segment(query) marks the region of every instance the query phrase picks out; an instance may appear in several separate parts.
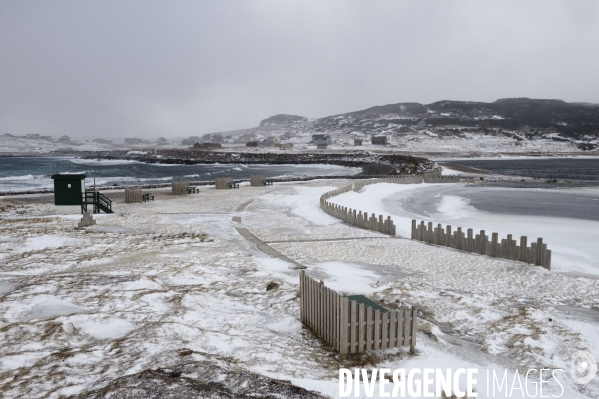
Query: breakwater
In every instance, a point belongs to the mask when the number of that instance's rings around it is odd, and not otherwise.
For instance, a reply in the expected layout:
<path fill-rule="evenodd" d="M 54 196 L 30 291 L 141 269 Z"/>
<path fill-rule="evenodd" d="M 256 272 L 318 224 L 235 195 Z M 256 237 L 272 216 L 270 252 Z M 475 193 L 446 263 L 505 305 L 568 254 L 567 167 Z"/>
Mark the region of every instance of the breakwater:
<path fill-rule="evenodd" d="M 314 164 L 323 164 L 356 167 L 361 167 L 372 164 L 381 164 L 396 168 L 409 167 L 418 173 L 431 172 L 440 172 L 441 168 L 435 163 L 425 158 L 401 154 L 379 154 L 360 151 L 352 152 L 296 152 L 292 153 L 280 152 L 238 152 L 183 149 L 158 149 L 154 150 L 134 151 L 121 150 L 113 151 L 59 151 L 54 154 L 62 156 L 74 156 L 86 159 L 113 160 L 132 160 L 146 163 L 187 165 L 220 163 L 227 164 L 295 164 L 299 165 Z"/>

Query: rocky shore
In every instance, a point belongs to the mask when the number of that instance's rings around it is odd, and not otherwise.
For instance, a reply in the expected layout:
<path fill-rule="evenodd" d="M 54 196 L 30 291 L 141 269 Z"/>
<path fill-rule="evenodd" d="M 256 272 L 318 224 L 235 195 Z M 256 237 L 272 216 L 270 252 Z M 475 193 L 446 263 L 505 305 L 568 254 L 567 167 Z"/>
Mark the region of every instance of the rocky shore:
<path fill-rule="evenodd" d="M 76 151 L 68 152 L 62 151 L 55 153 L 62 156 L 69 155 L 90 159 L 119 159 L 134 160 L 147 163 L 176 164 L 211 164 L 218 163 L 241 164 L 326 164 L 353 167 L 365 167 L 369 165 L 382 165 L 388 172 L 392 169 L 400 169 L 412 165 L 415 172 L 419 173 L 432 172 L 438 172 L 442 169 L 429 159 L 401 154 L 378 154 L 361 151 L 357 152 L 329 153 L 307 152 L 303 153 L 277 153 L 273 152 L 261 153 L 233 152 L 197 150 L 189 149 L 185 150 L 177 149 L 163 149 L 159 150 L 137 151 Z M 380 167 L 376 172 L 367 174 L 380 174 Z"/>

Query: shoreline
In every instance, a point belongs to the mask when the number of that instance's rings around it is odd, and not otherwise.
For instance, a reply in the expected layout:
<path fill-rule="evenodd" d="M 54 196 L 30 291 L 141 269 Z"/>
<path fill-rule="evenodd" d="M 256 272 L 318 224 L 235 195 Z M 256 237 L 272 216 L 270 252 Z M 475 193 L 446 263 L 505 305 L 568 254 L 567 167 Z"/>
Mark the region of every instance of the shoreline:
<path fill-rule="evenodd" d="M 358 180 L 376 178 L 382 177 L 379 175 L 367 175 L 358 174 L 354 175 L 332 175 L 318 176 L 296 177 L 277 178 L 267 179 L 276 183 L 299 182 L 322 180 Z M 24 195 L 49 194 L 55 193 L 53 189 L 41 189 L 37 190 L 31 190 L 0 192 L 0 200 L 4 197 L 10 197 Z M 117 185 L 119 186 L 97 186 L 97 191 L 101 191 L 122 190 L 129 187 L 134 187 L 129 185 L 125 186 Z M 161 188 L 166 188 L 171 187 L 172 182 L 168 183 L 153 184 L 141 185 L 134 185 L 136 186 L 140 186 L 144 189 Z M 190 186 L 204 186 L 215 185 L 214 179 L 209 181 L 190 181 Z M 235 179 L 231 181 L 237 183 L 249 182 L 251 179 Z"/>

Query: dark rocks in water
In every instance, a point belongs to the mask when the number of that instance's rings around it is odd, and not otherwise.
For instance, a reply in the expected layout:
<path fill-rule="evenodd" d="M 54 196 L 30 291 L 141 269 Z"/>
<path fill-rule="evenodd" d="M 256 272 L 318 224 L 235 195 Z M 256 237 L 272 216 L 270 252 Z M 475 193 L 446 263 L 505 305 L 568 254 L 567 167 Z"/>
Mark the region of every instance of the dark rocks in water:
<path fill-rule="evenodd" d="M 362 165 L 362 170 L 361 174 L 364 175 L 384 175 L 391 174 L 392 168 L 394 166 L 387 164 L 374 163 L 370 163 L 363 166 Z"/>
<path fill-rule="evenodd" d="M 279 283 L 274 282 L 270 282 L 266 287 L 266 291 L 276 290 L 280 285 L 279 284 Z"/>

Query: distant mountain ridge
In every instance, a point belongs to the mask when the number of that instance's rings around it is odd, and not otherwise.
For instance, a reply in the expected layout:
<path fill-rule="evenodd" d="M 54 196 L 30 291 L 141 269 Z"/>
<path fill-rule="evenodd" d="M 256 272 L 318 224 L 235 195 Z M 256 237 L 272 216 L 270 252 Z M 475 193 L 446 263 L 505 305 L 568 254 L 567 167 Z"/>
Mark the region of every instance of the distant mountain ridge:
<path fill-rule="evenodd" d="M 299 123 L 307 121 L 309 119 L 304 117 L 295 115 L 282 114 L 278 114 L 270 117 L 261 121 L 259 126 L 263 126 L 288 123 Z"/>
<path fill-rule="evenodd" d="M 377 125 L 377 121 L 384 119 L 390 123 L 410 126 L 420 123 L 435 127 L 452 126 L 462 126 L 467 127 L 486 126 L 511 130 L 527 125 L 534 129 L 543 129 L 554 128 L 562 136 L 577 139 L 585 135 L 599 134 L 599 105 L 588 103 L 568 103 L 559 99 L 532 99 L 524 97 L 520 98 L 503 98 L 490 103 L 444 100 L 428 104 L 409 102 L 376 106 L 362 110 L 320 118 L 314 121 L 313 129 L 320 131 L 335 129 L 354 129 L 362 132 Z M 307 118 L 295 115 L 279 114 L 263 120 L 260 125 L 294 124 L 310 121 Z"/>

